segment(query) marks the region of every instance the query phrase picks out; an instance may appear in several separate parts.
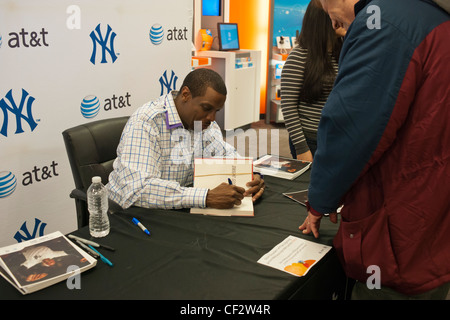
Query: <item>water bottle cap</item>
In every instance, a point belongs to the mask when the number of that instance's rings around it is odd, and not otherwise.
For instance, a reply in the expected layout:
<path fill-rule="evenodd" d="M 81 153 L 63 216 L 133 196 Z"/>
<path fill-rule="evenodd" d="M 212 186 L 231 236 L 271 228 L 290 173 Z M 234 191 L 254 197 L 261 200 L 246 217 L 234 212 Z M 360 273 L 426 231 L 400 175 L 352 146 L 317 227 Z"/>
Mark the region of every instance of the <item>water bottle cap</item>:
<path fill-rule="evenodd" d="M 92 177 L 92 182 L 95 183 L 100 183 L 101 181 L 101 177 L 97 176 L 93 176 L 95 177 Z"/>

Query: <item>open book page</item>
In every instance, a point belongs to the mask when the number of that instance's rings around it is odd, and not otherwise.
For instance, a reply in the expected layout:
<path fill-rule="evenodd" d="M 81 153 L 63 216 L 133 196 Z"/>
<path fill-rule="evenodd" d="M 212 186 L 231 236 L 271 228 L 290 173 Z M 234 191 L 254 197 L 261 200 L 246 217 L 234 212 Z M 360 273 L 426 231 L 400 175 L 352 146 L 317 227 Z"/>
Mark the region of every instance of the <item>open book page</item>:
<path fill-rule="evenodd" d="M 247 189 L 249 188 L 245 185 L 253 179 L 253 160 L 249 158 L 229 159 L 215 158 L 199 158 L 194 160 L 194 187 L 197 187 L 213 189 L 222 183 L 229 183 L 229 178 L 233 185 L 239 186 Z M 231 209 L 197 208 L 192 208 L 190 212 L 197 214 L 203 214 L 225 216 L 254 216 L 254 211 L 252 197 L 248 196 L 243 198 L 241 205 L 235 206 Z"/>
<path fill-rule="evenodd" d="M 316 264 L 331 248 L 331 246 L 324 245 L 292 236 L 288 236 L 287 238 L 277 245 L 270 251 L 258 260 L 258 263 L 286 272 L 298 276 L 302 276 L 306 274 L 314 264 Z"/>
<path fill-rule="evenodd" d="M 59 232 L 56 232 L 34 239 L 12 245 L 6 247 L 0 248 L 0 271 L 3 277 L 22 293 L 25 294 L 36 291 L 68 278 L 76 272 L 82 272 L 96 265 L 96 260 L 77 246 L 75 245 Z"/>

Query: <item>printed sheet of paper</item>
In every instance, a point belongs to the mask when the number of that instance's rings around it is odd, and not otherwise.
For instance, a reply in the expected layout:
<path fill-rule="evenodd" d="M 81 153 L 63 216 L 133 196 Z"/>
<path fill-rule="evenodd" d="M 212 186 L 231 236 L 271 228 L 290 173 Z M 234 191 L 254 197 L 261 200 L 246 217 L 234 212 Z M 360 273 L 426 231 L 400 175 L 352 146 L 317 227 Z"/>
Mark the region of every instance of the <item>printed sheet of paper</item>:
<path fill-rule="evenodd" d="M 314 264 L 316 264 L 331 248 L 331 246 L 320 244 L 292 236 L 288 236 L 287 238 L 277 245 L 269 252 L 259 259 L 258 263 L 298 276 L 302 276 L 306 274 Z"/>
<path fill-rule="evenodd" d="M 229 178 L 233 185 L 239 186 L 247 189 L 249 188 L 245 185 L 253 179 L 253 159 L 249 158 L 231 159 L 205 158 L 207 159 L 197 158 L 194 163 L 194 187 L 197 187 L 213 189 L 222 183 L 229 183 Z M 254 211 L 252 197 L 248 196 L 243 198 L 241 205 L 235 206 L 231 209 L 196 208 L 192 208 L 190 212 L 197 214 L 203 214 L 225 216 L 254 216 Z"/>

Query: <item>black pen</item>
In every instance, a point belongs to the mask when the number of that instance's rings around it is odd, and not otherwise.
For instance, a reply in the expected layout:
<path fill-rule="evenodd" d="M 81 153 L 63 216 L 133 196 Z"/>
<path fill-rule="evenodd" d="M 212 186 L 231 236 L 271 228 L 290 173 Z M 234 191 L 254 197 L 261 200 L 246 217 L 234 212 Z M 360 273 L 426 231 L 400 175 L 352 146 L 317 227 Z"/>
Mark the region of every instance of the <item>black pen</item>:
<path fill-rule="evenodd" d="M 82 248 L 86 250 L 89 254 L 95 258 L 99 258 L 100 256 L 94 251 L 92 249 L 82 242 L 78 240 L 75 240 L 76 243 Z"/>

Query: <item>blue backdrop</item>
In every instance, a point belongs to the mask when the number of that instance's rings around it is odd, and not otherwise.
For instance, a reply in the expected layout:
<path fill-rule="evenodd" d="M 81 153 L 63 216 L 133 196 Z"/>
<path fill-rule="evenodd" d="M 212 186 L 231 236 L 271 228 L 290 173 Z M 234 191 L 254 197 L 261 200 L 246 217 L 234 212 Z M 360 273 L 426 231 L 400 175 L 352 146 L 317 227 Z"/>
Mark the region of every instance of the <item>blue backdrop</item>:
<path fill-rule="evenodd" d="M 310 0 L 275 0 L 274 5 L 273 40 L 273 44 L 276 45 L 276 37 L 282 36 L 285 37 L 296 37 L 296 30 L 300 31 L 303 20 L 303 17 Z"/>

